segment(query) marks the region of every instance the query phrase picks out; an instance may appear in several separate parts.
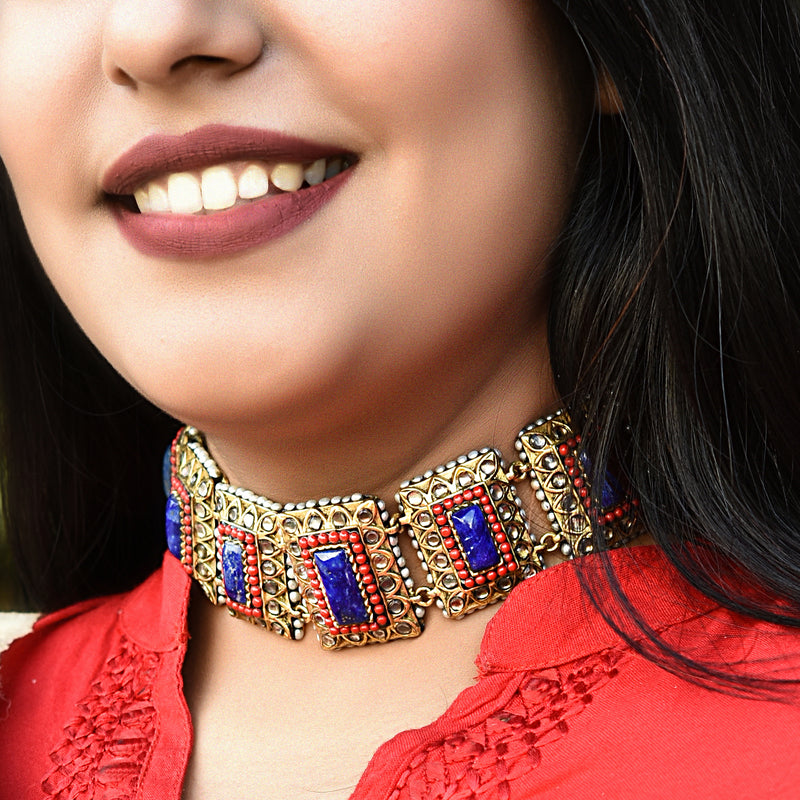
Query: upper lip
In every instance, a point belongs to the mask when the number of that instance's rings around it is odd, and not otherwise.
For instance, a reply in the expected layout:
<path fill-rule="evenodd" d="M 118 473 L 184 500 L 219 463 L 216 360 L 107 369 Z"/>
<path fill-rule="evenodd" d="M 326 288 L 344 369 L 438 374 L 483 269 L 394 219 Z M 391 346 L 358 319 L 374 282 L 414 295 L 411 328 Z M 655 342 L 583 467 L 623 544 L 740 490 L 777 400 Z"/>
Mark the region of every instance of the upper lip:
<path fill-rule="evenodd" d="M 181 135 L 154 134 L 144 138 L 123 154 L 105 171 L 101 183 L 102 190 L 109 195 L 127 195 L 149 180 L 166 173 L 197 169 L 228 161 L 256 158 L 264 161 L 302 163 L 315 161 L 320 158 L 344 155 L 347 151 L 334 145 L 310 141 L 283 133 L 255 128 L 210 124 Z"/>

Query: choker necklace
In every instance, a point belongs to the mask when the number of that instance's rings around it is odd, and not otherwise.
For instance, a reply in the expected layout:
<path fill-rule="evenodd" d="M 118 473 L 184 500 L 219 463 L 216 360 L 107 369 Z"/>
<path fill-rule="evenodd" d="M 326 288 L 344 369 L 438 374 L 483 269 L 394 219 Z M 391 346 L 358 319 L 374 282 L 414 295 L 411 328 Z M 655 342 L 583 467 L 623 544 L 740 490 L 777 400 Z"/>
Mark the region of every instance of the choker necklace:
<path fill-rule="evenodd" d="M 459 618 L 505 597 L 518 582 L 544 569 L 544 553 L 557 551 L 569 558 L 595 550 L 596 531 L 602 532 L 605 548 L 622 545 L 640 534 L 635 499 L 625 498 L 609 475 L 595 505 L 586 475 L 590 464 L 564 410 L 524 427 L 515 442 L 519 458 L 506 469 L 499 451 L 489 448 L 473 451 L 401 484 L 396 498 L 400 511 L 391 518 L 380 498 L 358 494 L 284 505 L 228 484 L 208 452 L 201 434 L 189 426 L 179 431 L 169 451 L 169 490 L 166 514 L 167 546 L 214 604 L 227 606 L 230 613 L 292 639 L 301 639 L 306 624 L 312 623 L 323 648 L 331 650 L 417 636 L 423 631 L 426 608 L 436 603 L 446 617 Z M 528 478 L 552 528 L 537 541 L 532 537 L 514 484 Z M 415 586 L 399 546 L 399 536 L 408 535 L 427 575 L 427 585 Z"/>

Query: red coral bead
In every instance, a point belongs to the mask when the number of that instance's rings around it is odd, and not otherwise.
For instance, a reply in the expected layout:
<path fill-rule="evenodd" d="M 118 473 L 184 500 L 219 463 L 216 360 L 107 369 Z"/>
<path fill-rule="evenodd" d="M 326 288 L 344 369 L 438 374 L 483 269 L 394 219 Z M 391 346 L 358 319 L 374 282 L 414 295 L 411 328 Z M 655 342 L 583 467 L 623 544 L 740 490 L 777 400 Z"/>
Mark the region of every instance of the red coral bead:
<path fill-rule="evenodd" d="M 464 586 L 467 588 L 473 588 L 475 584 L 475 582 L 472 578 L 468 578 L 464 580 Z"/>
<path fill-rule="evenodd" d="M 328 536 L 326 533 L 322 533 L 317 536 L 318 541 L 320 545 L 324 545 L 328 543 Z"/>
<path fill-rule="evenodd" d="M 475 497 L 480 497 L 484 495 L 485 491 L 483 487 L 479 485 L 478 485 L 472 488 L 472 490 Z"/>
<path fill-rule="evenodd" d="M 497 577 L 497 572 L 495 571 L 491 571 L 487 573 L 486 578 L 489 581 L 494 581 Z"/>
<path fill-rule="evenodd" d="M 377 624 L 381 626 L 384 626 L 388 624 L 388 619 L 387 617 L 382 615 L 383 616 L 378 616 L 376 620 Z"/>
<path fill-rule="evenodd" d="M 450 509 L 453 507 L 454 503 L 453 499 L 449 498 L 445 499 L 447 500 L 444 500 L 443 504 L 446 509 Z"/>
<path fill-rule="evenodd" d="M 358 533 L 354 531 L 350 533 L 348 538 L 351 543 L 356 543 L 360 541 L 360 538 Z"/>
<path fill-rule="evenodd" d="M 469 490 L 469 489 L 464 491 L 463 496 L 465 500 L 472 500 L 474 495 L 473 494 L 472 490 Z"/>
<path fill-rule="evenodd" d="M 364 545 L 359 542 L 352 544 L 351 548 L 353 552 L 358 554 L 364 552 Z"/>
<path fill-rule="evenodd" d="M 443 510 L 443 509 L 442 505 L 437 503 L 437 504 L 433 505 L 431 509 L 434 515 L 438 515 L 442 514 Z"/>
<path fill-rule="evenodd" d="M 312 535 L 308 537 L 308 545 L 311 549 L 315 547 L 319 544 L 319 540 L 317 536 Z"/>
<path fill-rule="evenodd" d="M 480 585 L 486 583 L 486 576 L 482 575 L 478 575 L 475 579 L 475 582 Z"/>
<path fill-rule="evenodd" d="M 507 565 L 508 572 L 515 572 L 518 568 L 516 563 L 512 562 Z"/>

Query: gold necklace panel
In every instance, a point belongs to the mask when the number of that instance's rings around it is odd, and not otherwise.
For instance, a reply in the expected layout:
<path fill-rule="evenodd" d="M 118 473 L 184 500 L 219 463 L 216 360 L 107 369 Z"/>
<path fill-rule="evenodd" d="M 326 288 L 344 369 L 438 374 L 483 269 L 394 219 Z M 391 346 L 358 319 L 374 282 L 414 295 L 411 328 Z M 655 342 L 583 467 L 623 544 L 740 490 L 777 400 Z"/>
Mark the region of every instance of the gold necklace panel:
<path fill-rule="evenodd" d="M 519 581 L 544 567 L 537 559 L 521 505 L 513 485 L 507 478 L 500 452 L 485 447 L 402 484 L 396 497 L 401 509 L 401 524 L 407 525 L 427 575 L 430 593 L 446 616 L 457 618 L 504 598 Z"/>
<path fill-rule="evenodd" d="M 420 635 L 424 610 L 411 601 L 412 582 L 382 501 L 362 495 L 305 504 L 282 506 L 222 484 L 217 487 L 217 549 L 218 597 L 236 615 L 271 628 L 275 633 L 297 639 L 302 637 L 305 624 L 312 623 L 323 648 L 331 650 Z"/>

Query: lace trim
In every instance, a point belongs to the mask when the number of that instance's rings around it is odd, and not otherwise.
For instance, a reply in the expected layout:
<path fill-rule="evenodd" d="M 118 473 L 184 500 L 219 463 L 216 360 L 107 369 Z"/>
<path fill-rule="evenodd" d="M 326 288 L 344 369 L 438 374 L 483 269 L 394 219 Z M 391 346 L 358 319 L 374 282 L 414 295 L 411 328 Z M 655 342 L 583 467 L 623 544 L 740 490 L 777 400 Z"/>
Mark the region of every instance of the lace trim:
<path fill-rule="evenodd" d="M 518 691 L 504 707 L 479 724 L 428 746 L 416 754 L 400 777 L 396 789 L 388 796 L 390 800 L 509 800 L 514 796 L 514 784 L 541 764 L 543 747 L 569 733 L 569 720 L 580 714 L 593 700 L 593 693 L 618 674 L 618 666 L 629 652 L 623 649 L 612 649 L 587 657 L 564 667 L 530 675 L 523 680 Z"/>
<path fill-rule="evenodd" d="M 133 800 L 139 783 L 142 769 L 152 747 L 156 723 L 156 710 L 152 702 L 152 689 L 159 662 L 158 654 L 143 651 L 122 635 L 119 645 L 119 652 L 107 661 L 87 695 L 76 706 L 77 716 L 64 727 L 65 740 L 49 755 L 55 766 L 41 784 L 45 795 L 60 800 Z"/>

